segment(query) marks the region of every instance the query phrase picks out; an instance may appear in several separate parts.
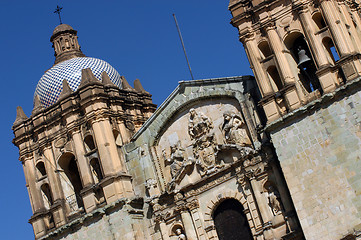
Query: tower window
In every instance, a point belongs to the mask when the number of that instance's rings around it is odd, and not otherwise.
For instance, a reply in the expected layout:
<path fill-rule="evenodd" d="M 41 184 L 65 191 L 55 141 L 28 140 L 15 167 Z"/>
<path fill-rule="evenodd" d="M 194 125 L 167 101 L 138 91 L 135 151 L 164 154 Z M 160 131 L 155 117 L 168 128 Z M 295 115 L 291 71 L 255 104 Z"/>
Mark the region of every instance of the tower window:
<path fill-rule="evenodd" d="M 274 91 L 275 93 L 283 88 L 283 85 L 278 71 L 276 67 L 275 66 L 271 66 L 267 69 L 268 77 L 269 75 L 271 85 Z"/>
<path fill-rule="evenodd" d="M 44 162 L 41 161 L 36 164 L 36 165 L 38 176 L 39 178 L 45 176 L 46 176 L 47 172 L 46 174 L 46 170 L 45 167 Z"/>
<path fill-rule="evenodd" d="M 262 41 L 258 46 L 259 49 L 263 57 L 263 58 L 267 58 L 272 55 L 272 52 L 267 41 Z"/>
<path fill-rule="evenodd" d="M 312 18 L 318 29 L 319 30 L 324 28 L 325 26 L 326 28 L 326 24 L 321 14 L 322 13 L 317 12 L 319 13 L 315 13 L 312 17 Z"/>
<path fill-rule="evenodd" d="M 90 164 L 92 172 L 95 182 L 99 182 L 103 179 L 103 175 L 102 173 L 100 164 L 98 159 L 97 158 L 93 158 L 90 162 Z"/>
<path fill-rule="evenodd" d="M 69 204 L 71 209 L 74 210 L 83 206 L 82 197 L 81 199 L 80 193 L 82 189 L 82 184 L 75 157 L 73 154 L 69 153 L 65 153 L 60 157 L 59 161 L 59 165 L 63 170 L 62 177 L 63 183 L 62 183 L 65 196 L 65 197 Z"/>
<path fill-rule="evenodd" d="M 85 137 L 84 141 L 87 152 L 93 151 L 96 148 L 95 145 L 93 138 L 91 135 L 89 135 Z"/>
<path fill-rule="evenodd" d="M 50 188 L 48 184 L 43 184 L 41 187 L 41 192 L 44 200 L 44 204 L 47 209 L 49 209 L 53 204 L 53 200 Z"/>
<path fill-rule="evenodd" d="M 327 37 L 323 39 L 322 42 L 325 48 L 328 53 L 329 60 L 334 64 L 340 59 L 340 58 L 334 45 L 332 40 L 328 37 Z"/>

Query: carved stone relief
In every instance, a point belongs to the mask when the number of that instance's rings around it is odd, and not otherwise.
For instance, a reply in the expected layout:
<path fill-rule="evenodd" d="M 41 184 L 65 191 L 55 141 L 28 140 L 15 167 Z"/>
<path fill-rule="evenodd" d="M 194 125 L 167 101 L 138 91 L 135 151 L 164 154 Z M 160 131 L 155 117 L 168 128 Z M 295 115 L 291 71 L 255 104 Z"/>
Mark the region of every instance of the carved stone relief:
<path fill-rule="evenodd" d="M 162 134 L 156 147 L 161 170 L 161 172 L 164 176 L 168 190 L 179 189 L 187 184 L 197 181 L 203 177 L 214 173 L 254 152 L 252 144 L 245 121 L 242 116 L 237 107 L 237 102 L 230 104 L 229 100 L 226 101 L 218 100 L 213 102 L 201 103 L 190 109 L 178 114 L 173 121 Z"/>
<path fill-rule="evenodd" d="M 248 146 L 248 147 L 252 146 L 252 143 L 250 139 L 246 129 L 246 125 L 241 116 L 230 111 L 227 111 L 223 113 L 224 121 L 222 127 L 222 132 L 224 133 L 224 137 L 225 143 L 232 144 L 236 144 L 242 146 Z"/>

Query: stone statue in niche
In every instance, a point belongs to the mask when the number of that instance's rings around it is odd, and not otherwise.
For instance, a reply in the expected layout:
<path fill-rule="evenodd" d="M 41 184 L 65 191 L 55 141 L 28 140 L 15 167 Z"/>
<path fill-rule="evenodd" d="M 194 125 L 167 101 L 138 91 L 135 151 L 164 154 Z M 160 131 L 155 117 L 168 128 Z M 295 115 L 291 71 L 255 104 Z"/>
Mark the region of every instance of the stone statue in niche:
<path fill-rule="evenodd" d="M 186 240 L 187 239 L 185 234 L 183 232 L 181 228 L 176 229 L 176 232 L 175 232 L 177 236 L 177 240 Z"/>
<path fill-rule="evenodd" d="M 191 139 L 196 139 L 208 133 L 213 127 L 213 125 L 209 118 L 201 112 L 197 113 L 193 107 L 189 111 L 190 114 L 189 119 L 188 128 L 188 132 L 189 134 Z"/>
<path fill-rule="evenodd" d="M 282 210 L 280 201 L 279 200 L 280 195 L 279 194 L 277 190 L 271 185 L 270 185 L 267 190 L 268 190 L 268 194 L 269 204 L 273 213 L 275 216 L 281 214 Z"/>
<path fill-rule="evenodd" d="M 243 147 L 251 147 L 252 143 L 248 135 L 248 133 L 246 129 L 246 125 L 241 116 L 230 111 L 226 111 L 223 115 L 224 121 L 221 127 L 221 129 L 224 135 L 225 143 L 230 144 L 235 144 L 239 145 Z"/>

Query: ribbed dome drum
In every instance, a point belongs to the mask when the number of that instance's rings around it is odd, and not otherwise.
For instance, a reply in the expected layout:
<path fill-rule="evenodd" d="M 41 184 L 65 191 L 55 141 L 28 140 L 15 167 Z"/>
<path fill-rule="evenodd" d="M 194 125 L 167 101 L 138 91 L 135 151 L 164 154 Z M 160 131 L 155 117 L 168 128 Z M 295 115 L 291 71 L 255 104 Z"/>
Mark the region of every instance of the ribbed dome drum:
<path fill-rule="evenodd" d="M 44 107 L 49 107 L 57 101 L 62 90 L 62 81 L 66 79 L 70 87 L 74 91 L 76 91 L 81 81 L 81 70 L 83 69 L 90 68 L 97 79 L 101 81 L 101 73 L 104 71 L 109 75 L 110 79 L 116 86 L 121 87 L 121 77 L 119 74 L 111 65 L 104 61 L 99 59 L 88 57 L 78 57 L 58 63 L 51 68 L 42 76 L 37 85 L 34 96 L 38 95 L 40 99 L 41 103 Z"/>

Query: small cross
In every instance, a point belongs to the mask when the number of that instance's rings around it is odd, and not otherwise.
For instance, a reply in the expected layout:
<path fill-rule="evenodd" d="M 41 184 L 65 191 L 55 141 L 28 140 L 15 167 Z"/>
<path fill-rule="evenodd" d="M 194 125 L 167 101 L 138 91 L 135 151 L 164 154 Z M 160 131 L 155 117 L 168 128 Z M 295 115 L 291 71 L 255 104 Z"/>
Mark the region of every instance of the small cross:
<path fill-rule="evenodd" d="M 58 6 L 57 4 L 57 7 L 55 11 L 53 12 L 56 13 L 60 16 L 59 17 L 60 24 L 62 24 L 61 15 L 61 11 L 63 8 Z"/>

